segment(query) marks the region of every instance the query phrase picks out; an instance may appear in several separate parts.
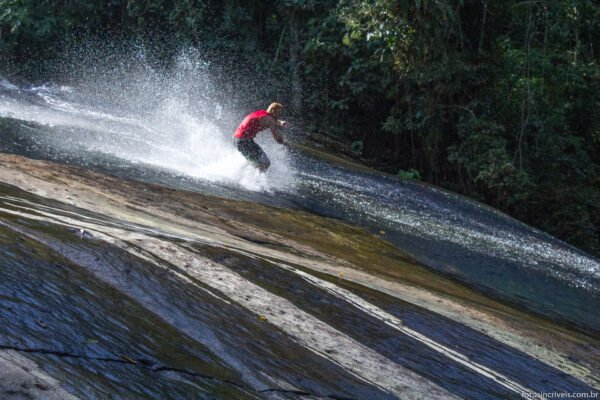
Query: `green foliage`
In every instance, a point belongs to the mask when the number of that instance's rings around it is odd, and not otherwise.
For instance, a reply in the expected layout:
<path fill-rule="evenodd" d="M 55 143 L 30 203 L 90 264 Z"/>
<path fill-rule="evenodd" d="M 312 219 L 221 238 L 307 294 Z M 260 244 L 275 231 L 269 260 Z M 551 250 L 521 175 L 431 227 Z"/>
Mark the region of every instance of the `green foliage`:
<path fill-rule="evenodd" d="M 51 51 L 55 50 L 51 44 L 56 46 L 59 40 L 66 35 L 84 32 L 96 29 L 103 24 L 107 25 L 117 15 L 119 7 L 118 1 L 111 1 L 107 2 L 98 0 L 84 1 L 26 0 L 0 0 L 0 54 L 13 54 L 21 58 L 26 58 L 34 54 L 43 58 Z"/>
<path fill-rule="evenodd" d="M 363 143 L 361 140 L 357 140 L 357 141 L 352 142 L 351 147 L 351 151 L 355 156 L 362 157 L 363 153 Z"/>
<path fill-rule="evenodd" d="M 421 178 L 420 172 L 414 169 L 410 169 L 408 170 L 399 170 L 397 174 L 400 178 L 404 179 L 413 180 L 420 180 Z"/>
<path fill-rule="evenodd" d="M 329 132 L 352 144 L 350 152 L 388 171 L 450 187 L 487 202 L 575 244 L 600 255 L 600 113 L 600 67 L 600 8 L 595 0 L 518 1 L 410 0 L 290 0 L 246 2 L 237 1 L 151 0 L 72 1 L 66 0 L 0 0 L 0 58 L 12 58 L 26 65 L 53 55 L 65 37 L 92 33 L 127 36 L 135 35 L 159 37 L 174 48 L 190 44 L 256 75 L 269 77 L 272 84 L 256 89 L 266 101 L 276 97 L 295 106 L 306 116 L 306 129 Z"/>
<path fill-rule="evenodd" d="M 498 207 L 508 210 L 518 205 L 524 200 L 531 189 L 532 181 L 526 171 L 515 166 L 513 158 L 508 151 L 508 145 L 504 128 L 495 122 L 471 116 L 458 124 L 459 143 L 448 148 L 448 158 L 450 162 L 455 164 L 465 172 L 470 181 L 476 184 L 482 198 Z"/>

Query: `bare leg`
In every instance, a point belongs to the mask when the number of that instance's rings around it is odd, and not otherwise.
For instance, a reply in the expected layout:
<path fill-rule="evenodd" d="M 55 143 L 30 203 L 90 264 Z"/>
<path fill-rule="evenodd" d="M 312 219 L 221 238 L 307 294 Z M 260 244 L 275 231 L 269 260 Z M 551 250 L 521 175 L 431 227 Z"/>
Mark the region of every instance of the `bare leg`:
<path fill-rule="evenodd" d="M 268 160 L 262 160 L 260 161 L 262 162 L 258 163 L 257 167 L 261 173 L 266 173 L 266 172 L 270 166 L 270 161 Z"/>

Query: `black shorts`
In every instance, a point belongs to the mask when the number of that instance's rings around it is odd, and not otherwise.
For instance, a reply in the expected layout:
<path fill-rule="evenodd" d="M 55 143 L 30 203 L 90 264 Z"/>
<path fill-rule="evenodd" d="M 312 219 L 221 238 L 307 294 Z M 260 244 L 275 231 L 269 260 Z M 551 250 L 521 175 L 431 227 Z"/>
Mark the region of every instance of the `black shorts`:
<path fill-rule="evenodd" d="M 234 145 L 245 157 L 249 162 L 253 164 L 266 165 L 270 165 L 270 160 L 258 144 L 255 143 L 253 139 L 235 138 L 234 136 Z"/>

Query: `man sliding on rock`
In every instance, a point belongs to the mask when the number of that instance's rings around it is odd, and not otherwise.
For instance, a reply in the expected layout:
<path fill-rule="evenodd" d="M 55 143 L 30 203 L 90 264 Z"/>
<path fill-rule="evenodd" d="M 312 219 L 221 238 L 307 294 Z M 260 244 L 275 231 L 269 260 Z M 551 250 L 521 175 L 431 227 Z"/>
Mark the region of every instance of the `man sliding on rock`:
<path fill-rule="evenodd" d="M 279 132 L 279 128 L 285 128 L 289 127 L 289 123 L 280 119 L 283 113 L 283 106 L 279 103 L 273 103 L 265 110 L 258 110 L 246 116 L 235 132 L 234 137 L 234 146 L 244 155 L 246 159 L 262 173 L 266 172 L 270 165 L 270 160 L 258 144 L 254 143 L 254 137 L 261 131 L 270 128 L 274 139 L 280 144 L 284 144 L 283 135 Z"/>

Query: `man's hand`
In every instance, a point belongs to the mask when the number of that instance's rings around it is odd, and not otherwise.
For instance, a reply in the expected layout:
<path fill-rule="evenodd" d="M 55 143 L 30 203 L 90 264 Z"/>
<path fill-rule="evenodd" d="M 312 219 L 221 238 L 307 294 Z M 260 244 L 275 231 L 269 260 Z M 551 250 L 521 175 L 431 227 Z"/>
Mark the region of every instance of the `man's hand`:
<path fill-rule="evenodd" d="M 279 120 L 279 125 L 283 128 L 289 128 L 291 126 L 289 122 L 281 120 L 280 122 Z"/>

